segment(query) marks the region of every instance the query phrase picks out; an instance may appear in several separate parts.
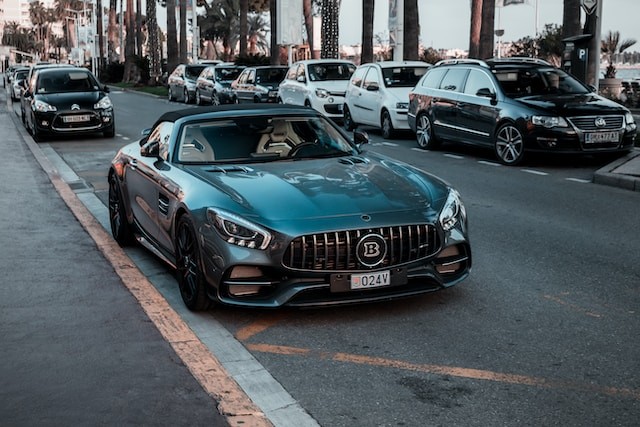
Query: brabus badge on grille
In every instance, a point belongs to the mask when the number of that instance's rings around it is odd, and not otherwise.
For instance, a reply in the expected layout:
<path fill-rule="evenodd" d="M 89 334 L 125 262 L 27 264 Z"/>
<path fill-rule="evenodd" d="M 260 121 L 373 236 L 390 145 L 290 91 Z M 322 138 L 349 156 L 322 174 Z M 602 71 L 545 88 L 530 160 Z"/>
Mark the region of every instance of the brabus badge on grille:
<path fill-rule="evenodd" d="M 73 104 L 71 107 L 72 112 L 74 110 L 80 110 L 80 106 L 77 104 Z"/>
<path fill-rule="evenodd" d="M 378 234 L 367 234 L 361 238 L 356 247 L 356 255 L 359 262 L 367 267 L 375 267 L 383 262 L 387 253 L 387 245 L 384 237 Z"/>
<path fill-rule="evenodd" d="M 597 117 L 594 122 L 595 126 L 601 128 L 606 126 L 606 121 L 604 118 L 600 117 Z"/>

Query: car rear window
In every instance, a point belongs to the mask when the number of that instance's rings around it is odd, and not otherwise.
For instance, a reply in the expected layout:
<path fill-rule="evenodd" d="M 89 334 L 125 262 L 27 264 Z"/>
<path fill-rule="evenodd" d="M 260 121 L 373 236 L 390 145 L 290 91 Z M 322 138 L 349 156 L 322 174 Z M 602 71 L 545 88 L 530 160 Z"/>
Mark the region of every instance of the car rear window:
<path fill-rule="evenodd" d="M 311 81 L 340 80 L 349 80 L 355 70 L 355 66 L 350 64 L 332 63 L 324 63 L 320 64 L 309 64 L 309 77 Z"/>
<path fill-rule="evenodd" d="M 414 87 L 423 75 L 427 72 L 428 68 L 426 67 L 395 67 L 391 68 L 383 68 L 383 76 L 386 87 Z"/>
<path fill-rule="evenodd" d="M 527 69 L 502 69 L 494 71 L 496 78 L 506 95 L 512 97 L 551 95 L 585 94 L 589 92 L 587 88 L 570 75 L 561 70 L 553 68 L 529 68 Z"/>

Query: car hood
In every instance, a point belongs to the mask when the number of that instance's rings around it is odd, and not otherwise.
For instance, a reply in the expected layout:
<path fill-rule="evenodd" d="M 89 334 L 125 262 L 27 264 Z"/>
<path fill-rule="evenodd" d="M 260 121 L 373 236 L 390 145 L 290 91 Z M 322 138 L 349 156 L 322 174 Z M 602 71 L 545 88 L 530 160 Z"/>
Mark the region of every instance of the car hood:
<path fill-rule="evenodd" d="M 579 95 L 568 95 L 564 96 L 552 95 L 535 96 L 519 98 L 518 101 L 531 107 L 543 110 L 548 113 L 559 116 L 593 115 L 608 114 L 624 114 L 627 110 L 620 105 L 612 101 L 593 93 Z"/>
<path fill-rule="evenodd" d="M 95 105 L 104 95 L 104 93 L 100 91 L 92 91 L 88 92 L 66 92 L 46 94 L 37 94 L 34 98 L 56 107 L 58 111 L 71 110 L 74 104 L 79 106 L 81 110 L 87 110 L 85 109 L 93 110 Z"/>
<path fill-rule="evenodd" d="M 409 94 L 413 88 L 411 87 L 393 87 L 386 89 L 388 93 L 394 102 L 400 102 L 409 103 Z"/>
<path fill-rule="evenodd" d="M 310 84 L 315 88 L 324 89 L 330 92 L 346 92 L 349 80 L 327 80 L 323 81 L 310 81 Z"/>
<path fill-rule="evenodd" d="M 315 218 L 340 217 L 411 212 L 415 221 L 432 219 L 440 210 L 448 193 L 448 186 L 439 179 L 404 164 L 382 157 L 351 156 L 338 158 L 261 163 L 242 166 L 225 165 L 188 167 L 191 172 L 229 197 L 227 208 L 248 216 L 261 218 L 263 223 L 273 223 L 281 221 L 296 221 Z"/>

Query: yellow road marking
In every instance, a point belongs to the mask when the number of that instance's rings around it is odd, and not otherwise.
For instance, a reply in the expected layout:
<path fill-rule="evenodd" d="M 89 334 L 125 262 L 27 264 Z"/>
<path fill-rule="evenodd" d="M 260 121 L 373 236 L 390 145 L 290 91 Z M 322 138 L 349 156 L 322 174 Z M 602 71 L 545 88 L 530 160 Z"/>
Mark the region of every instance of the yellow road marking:
<path fill-rule="evenodd" d="M 280 322 L 285 316 L 282 314 L 276 314 L 271 317 L 267 319 L 262 319 L 259 321 L 252 323 L 247 326 L 243 328 L 239 329 L 235 336 L 239 341 L 244 341 L 260 333 L 274 325 Z"/>
<path fill-rule="evenodd" d="M 390 359 L 337 352 L 315 351 L 309 349 L 265 344 L 244 344 L 249 350 L 265 353 L 302 356 L 314 356 L 318 358 L 348 363 L 397 369 L 437 375 L 443 375 L 462 378 L 488 381 L 553 389 L 565 389 L 583 392 L 592 392 L 617 397 L 624 397 L 640 401 L 640 390 L 635 389 L 600 386 L 586 383 L 554 380 L 524 375 L 502 373 L 493 371 L 431 364 L 419 364 Z"/>

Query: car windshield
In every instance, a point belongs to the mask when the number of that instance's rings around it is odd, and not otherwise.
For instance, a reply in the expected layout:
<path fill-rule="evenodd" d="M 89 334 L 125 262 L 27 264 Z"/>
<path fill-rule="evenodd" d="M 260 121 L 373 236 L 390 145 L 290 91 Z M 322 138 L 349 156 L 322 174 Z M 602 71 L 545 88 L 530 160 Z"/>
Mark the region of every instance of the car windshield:
<path fill-rule="evenodd" d="M 230 119 L 222 119 L 189 123 L 182 127 L 177 146 L 177 161 L 184 163 L 213 164 L 228 163 L 250 163 L 295 160 L 352 155 L 356 153 L 355 147 L 325 118 L 294 117 L 268 117 L 262 116 Z"/>
<path fill-rule="evenodd" d="M 414 87 L 420 79 L 427 71 L 429 67 L 394 67 L 392 68 L 384 68 L 382 71 L 385 84 L 386 87 Z"/>
<path fill-rule="evenodd" d="M 14 79 L 17 80 L 22 80 L 26 78 L 28 74 L 28 70 L 22 70 L 15 72 Z"/>
<path fill-rule="evenodd" d="M 192 66 L 187 66 L 185 69 L 185 77 L 186 77 L 193 80 L 197 79 L 200 74 L 206 67 L 206 65 L 190 65 Z"/>
<path fill-rule="evenodd" d="M 99 89 L 98 83 L 91 73 L 78 69 L 60 70 L 50 71 L 43 73 L 39 76 L 36 88 L 36 93 L 74 92 L 81 92 L 94 91 Z"/>
<path fill-rule="evenodd" d="M 242 71 L 242 68 L 235 67 L 229 68 L 219 67 L 215 67 L 215 76 L 216 80 L 221 81 L 232 81 L 236 79 Z"/>
<path fill-rule="evenodd" d="M 256 74 L 256 83 L 267 84 L 276 84 L 281 82 L 284 78 L 287 72 L 287 68 L 272 68 L 268 69 L 257 69 Z"/>
<path fill-rule="evenodd" d="M 349 80 L 355 69 L 355 65 L 340 63 L 320 63 L 316 64 L 311 64 L 308 67 L 310 81 L 342 80 Z"/>
<path fill-rule="evenodd" d="M 548 68 L 503 69 L 494 70 L 495 75 L 502 88 L 507 96 L 514 97 L 535 96 L 556 94 L 563 95 L 572 95 L 589 93 L 588 89 L 573 77 L 561 70 L 550 67 Z"/>

